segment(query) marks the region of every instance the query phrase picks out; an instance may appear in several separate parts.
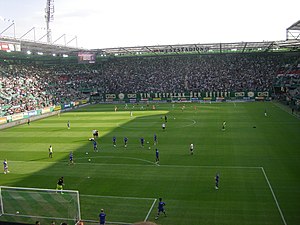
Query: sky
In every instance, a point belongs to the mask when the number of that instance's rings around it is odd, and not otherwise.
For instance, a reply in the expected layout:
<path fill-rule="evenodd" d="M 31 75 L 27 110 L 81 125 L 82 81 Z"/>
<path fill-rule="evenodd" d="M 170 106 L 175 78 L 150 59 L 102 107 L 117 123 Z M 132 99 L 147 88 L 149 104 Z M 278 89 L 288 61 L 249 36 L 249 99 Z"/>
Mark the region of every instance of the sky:
<path fill-rule="evenodd" d="M 77 47 L 89 49 L 161 45 L 219 43 L 257 41 L 274 41 L 286 39 L 286 28 L 300 20 L 300 0 L 294 0 L 215 0 L 93 0 L 54 0 L 54 18 L 50 25 L 52 33 L 52 42 L 70 46 L 76 46 L 75 36 L 77 36 Z M 0 0 L 0 32 L 2 36 L 14 37 L 19 38 L 29 31 L 22 39 L 47 41 L 46 37 L 42 38 L 46 34 L 45 10 L 47 0 Z M 12 19 L 16 24 L 10 27 Z"/>

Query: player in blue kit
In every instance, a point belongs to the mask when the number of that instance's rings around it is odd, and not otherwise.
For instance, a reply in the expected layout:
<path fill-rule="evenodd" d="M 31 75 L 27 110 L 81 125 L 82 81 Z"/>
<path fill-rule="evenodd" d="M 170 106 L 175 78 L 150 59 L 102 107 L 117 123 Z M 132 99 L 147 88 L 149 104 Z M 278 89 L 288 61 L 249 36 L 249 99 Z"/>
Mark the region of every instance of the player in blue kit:
<path fill-rule="evenodd" d="M 155 146 L 158 142 L 157 139 L 157 135 L 155 133 L 154 136 L 154 144 Z"/>
<path fill-rule="evenodd" d="M 94 140 L 93 141 L 93 145 L 94 151 L 97 151 L 98 152 L 97 142 Z"/>
<path fill-rule="evenodd" d="M 155 152 L 156 156 L 156 163 L 158 166 L 159 162 L 159 152 L 157 148 L 156 149 L 156 154 Z"/>
<path fill-rule="evenodd" d="M 106 218 L 106 214 L 104 213 L 104 209 L 101 209 L 101 211 L 99 215 L 100 225 L 105 225 L 106 221 L 105 222 Z"/>
<path fill-rule="evenodd" d="M 127 146 L 128 138 L 126 137 L 124 137 L 124 147 L 127 148 Z"/>
<path fill-rule="evenodd" d="M 219 188 L 219 174 L 217 173 L 215 177 L 215 189 L 218 190 Z"/>
<path fill-rule="evenodd" d="M 73 157 L 73 153 L 72 150 L 69 154 L 69 165 L 73 165 L 74 164 Z"/>
<path fill-rule="evenodd" d="M 140 139 L 141 147 L 144 147 L 144 138 L 142 136 Z"/>
<path fill-rule="evenodd" d="M 156 217 L 154 218 L 157 220 L 161 212 L 164 213 L 165 217 L 166 215 L 166 213 L 164 207 L 166 205 L 165 202 L 162 201 L 162 198 L 159 198 L 158 208 L 158 212 Z"/>
<path fill-rule="evenodd" d="M 116 147 L 116 137 L 114 135 L 112 141 L 113 139 L 113 146 Z"/>

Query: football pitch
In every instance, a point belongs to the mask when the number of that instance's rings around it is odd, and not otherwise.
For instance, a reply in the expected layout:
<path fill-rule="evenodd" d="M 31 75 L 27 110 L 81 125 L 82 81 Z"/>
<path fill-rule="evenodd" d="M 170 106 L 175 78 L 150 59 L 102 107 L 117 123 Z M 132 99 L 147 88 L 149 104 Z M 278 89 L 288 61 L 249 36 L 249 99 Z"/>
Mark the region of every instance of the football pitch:
<path fill-rule="evenodd" d="M 97 222 L 100 209 L 104 208 L 108 223 L 117 224 L 129 224 L 140 221 L 152 221 L 163 225 L 300 225 L 300 182 L 299 178 L 300 166 L 300 120 L 276 103 L 268 102 L 254 102 L 252 103 L 194 103 L 156 104 L 156 109 L 152 111 L 152 106 L 128 104 L 128 110 L 122 105 L 117 105 L 118 109 L 115 113 L 113 104 L 92 105 L 55 116 L 0 131 L 0 160 L 8 159 L 10 174 L 0 174 L 0 185 L 5 186 L 50 189 L 55 189 L 58 178 L 64 176 L 65 190 L 78 190 L 80 194 L 81 219 L 91 222 Z M 51 201 L 37 204 L 48 209 L 49 214 L 39 218 L 22 217 L 28 207 L 24 203 L 15 204 L 14 209 L 18 211 L 18 215 L 1 215 L 0 220 L 22 221 L 32 223 L 37 220 L 49 222 L 46 217 L 51 217 Z M 166 204 L 167 217 L 161 215 L 156 221 L 157 206 L 160 196 Z M 89 141 L 95 128 L 99 131 L 98 152 L 93 150 L 93 142 Z M 160 152 L 160 165 L 155 164 L 155 148 Z M 74 153 L 74 165 L 68 165 L 70 150 Z M 215 189 L 215 174 L 220 174 L 219 189 Z M 53 148 L 53 158 L 48 158 L 48 149 L 51 144 Z M 190 154 L 190 143 L 194 143 L 194 155 Z M 157 133 L 158 143 L 154 146 L 153 135 Z M 125 149 L 123 140 L 126 135 L 129 143 Z M 143 148 L 139 142 L 142 136 L 146 140 Z M 114 135 L 117 139 L 117 144 L 114 148 L 112 141 Z M 166 130 L 161 129 L 167 115 Z M 226 130 L 222 130 L 222 122 L 226 120 Z M 66 128 L 69 119 L 71 129 Z"/>

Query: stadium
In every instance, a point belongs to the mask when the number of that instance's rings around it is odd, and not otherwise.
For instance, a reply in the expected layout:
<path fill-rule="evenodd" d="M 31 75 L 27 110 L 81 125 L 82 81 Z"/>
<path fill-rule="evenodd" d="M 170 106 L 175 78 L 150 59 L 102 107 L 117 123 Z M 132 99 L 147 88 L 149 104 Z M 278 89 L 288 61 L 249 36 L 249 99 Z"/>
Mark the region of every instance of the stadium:
<path fill-rule="evenodd" d="M 106 224 L 125 225 L 133 224 L 190 225 L 241 225 L 298 225 L 300 221 L 299 161 L 300 103 L 300 20 L 286 29 L 286 40 L 275 41 L 163 45 L 91 49 L 5 36 L 5 31 L 14 25 L 9 25 L 0 35 L 0 155 L 4 168 L 0 175 L 0 224 L 85 224 L 90 225 L 99 224 L 99 213 L 106 212 Z M 53 1 L 46 1 L 50 9 L 45 13 L 49 23 Z"/>

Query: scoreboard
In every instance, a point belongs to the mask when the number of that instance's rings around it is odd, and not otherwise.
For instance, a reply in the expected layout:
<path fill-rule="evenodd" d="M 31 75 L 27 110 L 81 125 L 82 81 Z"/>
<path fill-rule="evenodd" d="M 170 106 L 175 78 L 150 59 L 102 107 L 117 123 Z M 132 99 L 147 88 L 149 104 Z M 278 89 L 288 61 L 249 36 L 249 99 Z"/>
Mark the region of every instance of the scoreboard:
<path fill-rule="evenodd" d="M 78 55 L 78 63 L 84 63 L 82 64 L 89 63 L 95 63 L 96 59 L 96 54 L 92 52 L 79 52 Z"/>

